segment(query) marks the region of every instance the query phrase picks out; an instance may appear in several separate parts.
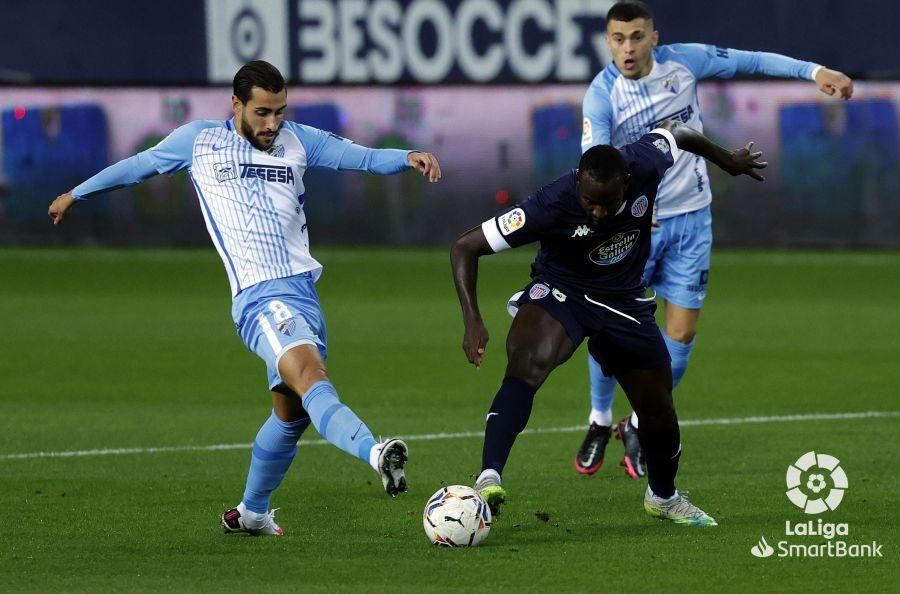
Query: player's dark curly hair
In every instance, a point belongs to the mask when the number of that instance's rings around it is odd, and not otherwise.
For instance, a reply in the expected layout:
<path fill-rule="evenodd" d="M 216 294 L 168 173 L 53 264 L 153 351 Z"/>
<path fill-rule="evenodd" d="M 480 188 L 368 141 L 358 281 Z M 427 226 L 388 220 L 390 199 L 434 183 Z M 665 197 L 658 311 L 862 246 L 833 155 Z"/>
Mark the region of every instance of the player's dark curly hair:
<path fill-rule="evenodd" d="M 580 174 L 586 174 L 596 181 L 604 183 L 617 176 L 628 177 L 627 165 L 620 151 L 612 146 L 608 145 L 596 145 L 587 150 L 581 157 L 578 170 Z"/>
<path fill-rule="evenodd" d="M 233 94 L 239 98 L 241 102 L 246 104 L 250 98 L 253 87 L 257 87 L 276 94 L 285 88 L 285 81 L 279 70 L 271 64 L 262 60 L 254 60 L 241 67 L 236 74 L 233 80 Z"/>
<path fill-rule="evenodd" d="M 643 2 L 639 0 L 629 0 L 615 3 L 609 10 L 606 17 L 607 22 L 614 20 L 628 22 L 638 18 L 643 18 L 649 20 L 653 19 L 652 13 L 649 7 Z"/>

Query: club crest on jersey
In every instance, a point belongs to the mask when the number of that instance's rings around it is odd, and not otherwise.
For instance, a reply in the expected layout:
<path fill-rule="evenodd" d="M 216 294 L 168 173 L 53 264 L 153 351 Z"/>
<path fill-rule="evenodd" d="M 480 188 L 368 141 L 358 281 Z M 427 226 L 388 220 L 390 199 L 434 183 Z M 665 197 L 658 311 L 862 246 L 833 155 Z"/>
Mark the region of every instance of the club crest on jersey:
<path fill-rule="evenodd" d="M 678 94 L 678 85 L 677 80 L 674 76 L 673 78 L 666 79 L 663 83 L 664 89 L 674 94 Z"/>
<path fill-rule="evenodd" d="M 267 150 L 268 154 L 275 157 L 279 157 L 279 158 L 283 157 L 285 153 L 285 149 L 283 145 L 274 145 Z"/>
<path fill-rule="evenodd" d="M 636 199 L 631 208 L 631 213 L 633 217 L 640 218 L 647 212 L 649 203 L 648 199 L 644 194 Z"/>
<path fill-rule="evenodd" d="M 608 239 L 590 252 L 589 257 L 595 264 L 603 266 L 615 264 L 621 261 L 628 255 L 635 245 L 640 234 L 640 230 L 635 229 L 626 232 L 618 233 Z"/>
<path fill-rule="evenodd" d="M 530 299 L 534 300 L 538 300 L 543 298 L 550 294 L 550 288 L 544 284 L 539 283 L 534 285 L 533 285 L 529 291 L 529 295 Z"/>
<path fill-rule="evenodd" d="M 668 141 L 664 139 L 656 139 L 653 143 L 656 148 L 661 152 L 665 154 L 669 153 L 670 149 Z"/>
<path fill-rule="evenodd" d="M 296 328 L 296 324 L 295 319 L 291 318 L 279 323 L 277 327 L 278 331 L 287 336 L 291 336 Z"/>
<path fill-rule="evenodd" d="M 260 179 L 266 182 L 290 184 L 294 185 L 294 174 L 292 168 L 285 166 L 267 165 L 248 163 L 240 163 L 241 173 L 240 175 L 241 179 Z"/>
<path fill-rule="evenodd" d="M 233 163 L 215 163 L 214 165 L 216 174 L 216 178 L 219 183 L 236 179 L 236 175 L 234 165 Z"/>
<path fill-rule="evenodd" d="M 517 208 L 507 213 L 502 215 L 497 218 L 498 226 L 503 236 L 505 236 L 521 228 L 525 222 L 525 215 L 524 210 L 520 208 Z"/>

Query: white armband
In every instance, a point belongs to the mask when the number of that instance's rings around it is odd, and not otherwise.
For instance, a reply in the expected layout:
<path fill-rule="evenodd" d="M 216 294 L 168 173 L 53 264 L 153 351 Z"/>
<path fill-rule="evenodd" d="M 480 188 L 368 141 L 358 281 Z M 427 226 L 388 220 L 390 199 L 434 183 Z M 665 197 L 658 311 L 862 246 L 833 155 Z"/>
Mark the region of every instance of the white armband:
<path fill-rule="evenodd" d="M 496 218 L 492 218 L 483 222 L 481 227 L 485 237 L 495 253 L 508 249 L 511 247 L 501 234 L 497 226 Z"/>
<path fill-rule="evenodd" d="M 670 131 L 662 128 L 655 128 L 649 132 L 651 133 L 660 135 L 666 138 L 668 142 L 673 161 L 673 163 L 677 160 L 680 155 L 681 151 L 678 147 L 673 135 Z"/>

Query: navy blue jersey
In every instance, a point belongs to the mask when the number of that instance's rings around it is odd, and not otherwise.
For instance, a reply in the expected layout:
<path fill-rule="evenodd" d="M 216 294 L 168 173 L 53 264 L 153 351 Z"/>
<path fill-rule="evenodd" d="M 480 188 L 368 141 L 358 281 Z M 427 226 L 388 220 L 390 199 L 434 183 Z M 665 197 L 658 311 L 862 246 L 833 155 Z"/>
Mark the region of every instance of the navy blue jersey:
<path fill-rule="evenodd" d="M 496 251 L 540 241 L 540 248 L 532 269 L 532 278 L 543 278 L 553 283 L 591 295 L 621 295 L 643 291 L 642 273 L 650 252 L 652 215 L 659 183 L 679 151 L 669 131 L 658 129 L 619 149 L 625 159 L 630 176 L 621 209 L 595 226 L 580 205 L 574 169 L 498 216 L 485 222 L 481 227 L 492 248 Z"/>

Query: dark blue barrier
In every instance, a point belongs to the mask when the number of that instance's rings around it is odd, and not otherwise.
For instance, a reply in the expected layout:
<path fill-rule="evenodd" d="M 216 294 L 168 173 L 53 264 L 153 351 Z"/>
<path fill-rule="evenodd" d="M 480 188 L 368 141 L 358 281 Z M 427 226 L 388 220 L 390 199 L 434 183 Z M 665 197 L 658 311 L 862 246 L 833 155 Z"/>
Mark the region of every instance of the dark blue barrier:
<path fill-rule="evenodd" d="M 27 105 L 5 109 L 2 114 L 3 169 L 11 191 L 5 209 L 9 219 L 31 219 L 45 216 L 44 212 L 33 208 L 33 201 L 45 202 L 60 193 L 60 188 L 69 189 L 108 165 L 108 135 L 106 118 L 101 106 L 89 105 L 72 105 L 56 108 L 31 109 Z"/>

